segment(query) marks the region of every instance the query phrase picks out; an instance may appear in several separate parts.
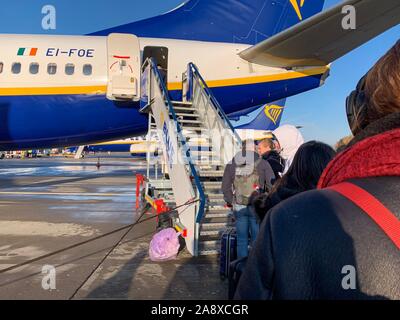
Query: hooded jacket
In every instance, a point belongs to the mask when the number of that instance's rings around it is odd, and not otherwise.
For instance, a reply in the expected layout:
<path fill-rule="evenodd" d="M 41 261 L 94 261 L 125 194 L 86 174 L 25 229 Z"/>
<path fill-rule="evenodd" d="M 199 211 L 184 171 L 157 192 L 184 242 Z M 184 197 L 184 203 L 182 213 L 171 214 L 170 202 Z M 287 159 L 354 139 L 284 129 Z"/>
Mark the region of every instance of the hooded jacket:
<path fill-rule="evenodd" d="M 285 164 L 284 173 L 286 173 L 289 168 L 298 149 L 304 142 L 304 139 L 301 133 L 295 126 L 289 125 L 283 125 L 273 131 L 273 133 L 279 142 L 281 149 L 280 156 L 285 160 Z"/>
<path fill-rule="evenodd" d="M 236 166 L 247 165 L 252 165 L 257 162 L 260 158 L 256 152 L 252 151 L 248 151 L 245 158 L 242 156 L 242 152 L 238 152 L 229 164 L 225 168 L 225 169 L 222 181 L 222 189 L 224 197 L 224 200 L 226 203 L 233 204 L 234 200 L 234 183 L 236 170 Z M 274 173 L 268 161 L 261 159 L 257 167 L 257 171 L 259 175 L 259 185 L 267 191 L 269 191 L 272 187 L 272 182 L 275 178 Z"/>
<path fill-rule="evenodd" d="M 361 187 L 374 196 L 400 220 L 400 113 L 388 116 L 373 123 L 352 140 L 348 148 L 337 156 L 328 166 L 324 172 L 319 183 L 319 190 L 309 191 L 295 196 L 275 206 L 268 214 L 261 225 L 260 232 L 236 291 L 236 299 L 400 299 L 400 251 L 379 226 L 365 213 L 351 201 L 334 191 L 325 188 L 345 181 L 349 181 Z"/>

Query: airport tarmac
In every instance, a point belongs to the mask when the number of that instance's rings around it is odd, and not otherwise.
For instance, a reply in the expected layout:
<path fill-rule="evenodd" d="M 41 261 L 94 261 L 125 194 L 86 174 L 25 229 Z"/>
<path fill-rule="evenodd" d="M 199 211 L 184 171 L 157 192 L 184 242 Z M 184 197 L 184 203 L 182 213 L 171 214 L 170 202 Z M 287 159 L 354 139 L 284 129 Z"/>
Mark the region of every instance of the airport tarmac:
<path fill-rule="evenodd" d="M 98 157 L 89 157 L 79 160 L 62 158 L 14 159 L 0 161 L 0 299 L 70 299 L 73 295 L 75 299 L 227 299 L 227 283 L 220 280 L 218 272 L 218 261 L 216 256 L 193 258 L 185 250 L 180 253 L 177 260 L 160 263 L 152 262 L 148 256 L 148 246 L 155 229 L 155 220 L 151 220 L 136 226 L 127 234 L 122 243 L 113 251 L 92 276 L 88 277 L 107 253 L 119 240 L 126 230 L 117 233 L 2 274 L 1 270 L 34 258 L 92 238 L 130 224 L 136 221 L 139 214 L 135 209 L 135 173 L 145 173 L 145 161 L 121 155 L 110 156 L 102 156 L 100 169 L 96 167 Z M 42 274 L 42 268 L 46 265 L 54 266 L 56 270 L 56 288 L 52 290 L 43 290 L 42 281 L 47 274 Z M 74 296 L 76 289 L 80 287 L 84 280 L 88 280 Z"/>

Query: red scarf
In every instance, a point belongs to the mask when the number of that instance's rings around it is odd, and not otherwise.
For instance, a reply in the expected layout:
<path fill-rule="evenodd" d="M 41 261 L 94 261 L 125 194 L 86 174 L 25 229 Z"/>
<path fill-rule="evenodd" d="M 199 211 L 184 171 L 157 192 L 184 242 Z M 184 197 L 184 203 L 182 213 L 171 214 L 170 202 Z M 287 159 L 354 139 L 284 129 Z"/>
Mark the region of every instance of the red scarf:
<path fill-rule="evenodd" d="M 400 129 L 395 129 L 371 137 L 360 141 L 340 154 L 332 160 L 324 171 L 318 183 L 318 189 L 324 188 L 346 181 L 350 179 L 383 176 L 400 176 Z"/>

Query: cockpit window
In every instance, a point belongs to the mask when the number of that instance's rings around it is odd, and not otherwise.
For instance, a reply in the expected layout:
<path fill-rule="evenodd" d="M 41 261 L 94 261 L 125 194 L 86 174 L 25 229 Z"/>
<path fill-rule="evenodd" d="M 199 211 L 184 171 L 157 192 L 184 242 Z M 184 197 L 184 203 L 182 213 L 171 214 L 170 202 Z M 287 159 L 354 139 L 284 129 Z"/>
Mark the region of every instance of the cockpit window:
<path fill-rule="evenodd" d="M 0 75 L 3 71 L 3 68 L 4 66 L 3 62 L 0 62 Z"/>
<path fill-rule="evenodd" d="M 49 65 L 48 63 L 47 71 L 49 75 L 55 75 L 57 71 L 57 65 L 54 63 L 50 63 Z"/>
<path fill-rule="evenodd" d="M 15 74 L 19 74 L 21 71 L 21 63 L 17 62 L 15 63 L 13 63 L 12 66 L 12 73 Z"/>
<path fill-rule="evenodd" d="M 38 74 L 39 70 L 39 64 L 37 63 L 31 63 L 29 69 L 30 73 L 36 75 L 34 74 Z"/>

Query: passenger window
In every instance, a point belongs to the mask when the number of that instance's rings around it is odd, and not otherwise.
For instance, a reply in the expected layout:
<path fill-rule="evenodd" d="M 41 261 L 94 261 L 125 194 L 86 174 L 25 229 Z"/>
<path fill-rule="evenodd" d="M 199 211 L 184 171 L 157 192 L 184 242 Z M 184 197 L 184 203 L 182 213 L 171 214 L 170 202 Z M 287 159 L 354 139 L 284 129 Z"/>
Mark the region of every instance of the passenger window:
<path fill-rule="evenodd" d="M 12 73 L 15 74 L 19 74 L 21 71 L 21 63 L 13 63 L 12 66 Z"/>
<path fill-rule="evenodd" d="M 92 65 L 90 64 L 85 64 L 83 67 L 83 74 L 87 76 L 88 76 L 92 74 Z"/>
<path fill-rule="evenodd" d="M 37 63 L 31 63 L 29 69 L 30 73 L 34 75 L 37 74 L 38 74 L 39 70 L 39 64 Z"/>
<path fill-rule="evenodd" d="M 57 65 L 54 63 L 50 63 L 49 65 L 48 63 L 47 71 L 49 75 L 55 75 L 57 71 Z"/>
<path fill-rule="evenodd" d="M 3 71 L 3 67 L 4 65 L 1 61 L 0 63 L 0 75 Z"/>
<path fill-rule="evenodd" d="M 74 64 L 68 63 L 70 64 L 66 64 L 65 69 L 65 74 L 68 75 L 72 75 L 74 74 L 75 68 Z"/>

